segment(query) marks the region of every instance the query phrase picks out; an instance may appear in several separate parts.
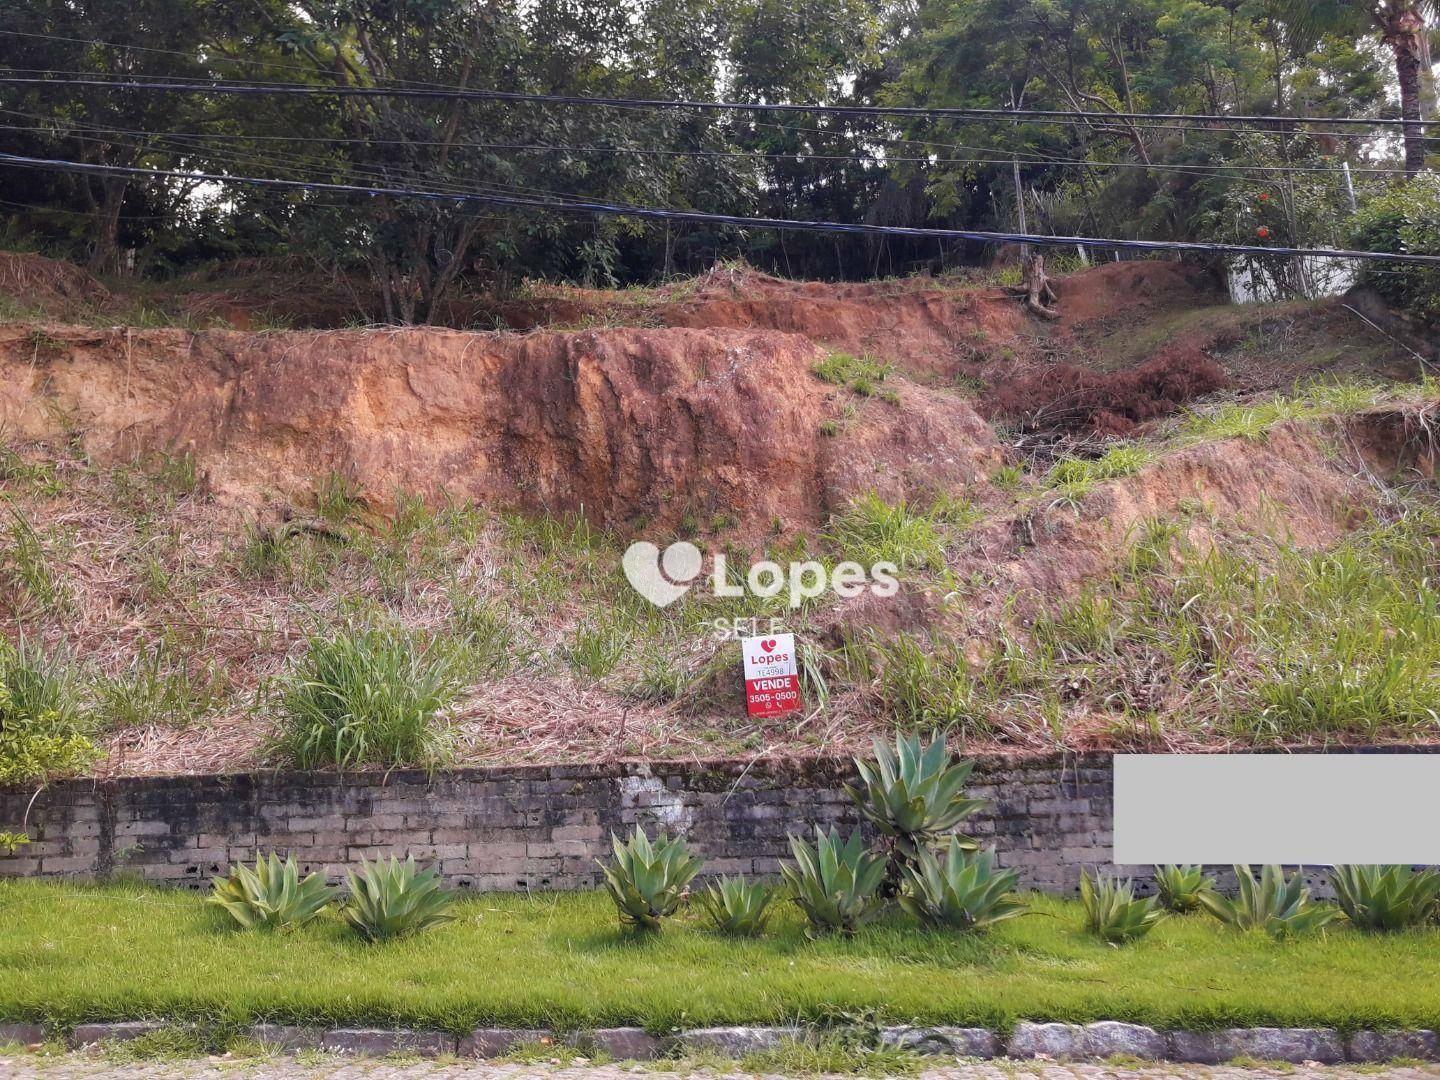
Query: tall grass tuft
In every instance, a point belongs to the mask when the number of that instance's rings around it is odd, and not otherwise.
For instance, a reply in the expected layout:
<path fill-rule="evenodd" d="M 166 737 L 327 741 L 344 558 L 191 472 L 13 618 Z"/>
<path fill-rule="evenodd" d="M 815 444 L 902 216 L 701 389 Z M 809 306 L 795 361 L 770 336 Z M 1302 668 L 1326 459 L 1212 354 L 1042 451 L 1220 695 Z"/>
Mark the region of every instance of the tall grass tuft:
<path fill-rule="evenodd" d="M 275 751 L 298 767 L 308 769 L 330 764 L 346 768 L 368 764 L 426 766 L 440 763 L 447 755 L 450 733 L 441 716 L 459 693 L 457 652 L 444 642 L 390 627 L 367 625 L 341 628 L 328 635 L 312 638 L 305 653 L 281 679 L 278 696 L 278 731 L 273 744 Z"/>
<path fill-rule="evenodd" d="M 854 501 L 847 510 L 835 516 L 829 527 L 829 536 L 846 558 L 868 566 L 878 562 L 890 562 L 902 570 L 914 567 L 938 569 L 943 565 L 943 541 L 932 514 L 919 512 L 902 501 L 892 505 L 872 491 Z"/>

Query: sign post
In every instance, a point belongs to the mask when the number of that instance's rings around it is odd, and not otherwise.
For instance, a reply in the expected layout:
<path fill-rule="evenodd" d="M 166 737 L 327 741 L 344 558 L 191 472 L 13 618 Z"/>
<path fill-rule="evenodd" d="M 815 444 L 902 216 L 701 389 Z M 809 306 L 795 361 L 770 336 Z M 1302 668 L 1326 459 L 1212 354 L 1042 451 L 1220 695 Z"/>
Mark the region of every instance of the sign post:
<path fill-rule="evenodd" d="M 748 716 L 762 718 L 782 715 L 802 708 L 794 634 L 774 634 L 760 637 L 742 638 L 741 643 Z"/>

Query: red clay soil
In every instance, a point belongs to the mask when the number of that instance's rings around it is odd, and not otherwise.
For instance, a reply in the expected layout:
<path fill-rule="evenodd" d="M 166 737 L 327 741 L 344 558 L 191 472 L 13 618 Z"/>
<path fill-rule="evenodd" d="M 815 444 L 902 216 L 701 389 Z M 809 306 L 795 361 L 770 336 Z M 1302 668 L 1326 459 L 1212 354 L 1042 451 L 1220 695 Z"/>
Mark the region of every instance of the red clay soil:
<path fill-rule="evenodd" d="M 752 271 L 715 270 L 699 279 L 693 292 L 673 300 L 636 301 L 625 294 L 576 289 L 552 289 L 547 296 L 499 306 L 494 313 L 518 329 L 599 320 L 643 319 L 655 325 L 708 328 L 775 329 L 802 335 L 826 347 L 893 360 L 910 370 L 950 376 L 982 345 L 987 353 L 1037 337 L 1052 338 L 1063 345 L 1078 327 L 1119 317 L 1139 318 L 1153 311 L 1224 302 L 1205 270 L 1174 262 L 1133 261 L 1107 264 L 1054 280 L 1060 299 L 1061 320 L 1049 324 L 1027 314 L 1020 300 L 1001 287 L 951 287 L 928 278 L 849 284 L 789 281 Z"/>
<path fill-rule="evenodd" d="M 428 329 L 250 334 L 236 331 L 133 330 L 11 324 L 0 328 L 0 427 L 21 438 L 57 439 L 79 431 L 89 454 L 106 463 L 152 452 L 192 453 L 208 489 L 224 501 L 257 504 L 273 493 L 300 504 L 331 471 L 346 477 L 365 501 L 383 507 L 401 492 L 436 493 L 535 511 L 578 512 L 621 532 L 722 519 L 744 533 L 814 526 L 849 497 L 873 489 L 890 500 L 981 483 L 1003 458 L 994 434 L 966 402 L 953 394 L 895 381 L 899 404 L 854 395 L 821 382 L 810 371 L 821 352 L 802 337 L 770 331 L 613 329 L 574 333 L 472 334 Z"/>

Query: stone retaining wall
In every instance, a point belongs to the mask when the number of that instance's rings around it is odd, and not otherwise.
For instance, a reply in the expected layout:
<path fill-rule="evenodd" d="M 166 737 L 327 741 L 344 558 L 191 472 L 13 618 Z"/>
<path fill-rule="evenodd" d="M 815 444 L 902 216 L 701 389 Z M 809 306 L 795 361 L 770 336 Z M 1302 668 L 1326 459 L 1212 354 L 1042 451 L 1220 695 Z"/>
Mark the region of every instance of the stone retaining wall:
<path fill-rule="evenodd" d="M 155 777 L 64 781 L 44 790 L 30 807 L 31 791 L 0 790 L 0 830 L 17 827 L 27 814 L 33 842 L 0 859 L 0 875 L 92 877 L 122 872 L 161 882 L 204 885 L 231 862 L 252 857 L 257 848 L 292 853 L 307 871 L 323 870 L 333 879 L 360 858 L 398 854 L 436 862 L 450 885 L 479 890 L 572 889 L 598 885 L 596 858 L 608 856 L 608 836 L 636 825 L 683 832 L 707 862 L 706 872 L 774 873 L 787 851 L 785 834 L 834 825 L 848 831 L 857 819 L 842 784 L 855 779 L 848 759 L 803 759 L 499 767 L 380 773 L 261 773 L 227 776 Z M 1081 867 L 1109 867 L 1112 817 L 1112 754 L 996 756 L 978 758 L 968 791 L 988 802 L 967 824 L 967 831 L 997 848 L 1001 864 L 1021 868 L 1023 886 L 1057 893 L 1075 889 Z M 1144 880 L 1150 867 L 1118 868 Z"/>

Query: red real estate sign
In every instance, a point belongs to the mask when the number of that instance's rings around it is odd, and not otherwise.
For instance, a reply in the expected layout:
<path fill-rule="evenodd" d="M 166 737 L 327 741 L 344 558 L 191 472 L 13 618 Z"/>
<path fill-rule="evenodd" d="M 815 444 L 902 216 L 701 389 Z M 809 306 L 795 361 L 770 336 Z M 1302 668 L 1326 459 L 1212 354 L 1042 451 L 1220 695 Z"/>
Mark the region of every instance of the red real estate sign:
<path fill-rule="evenodd" d="M 753 717 L 771 717 L 802 709 L 794 634 L 775 634 L 762 637 L 743 638 L 741 643 L 748 714 Z"/>

